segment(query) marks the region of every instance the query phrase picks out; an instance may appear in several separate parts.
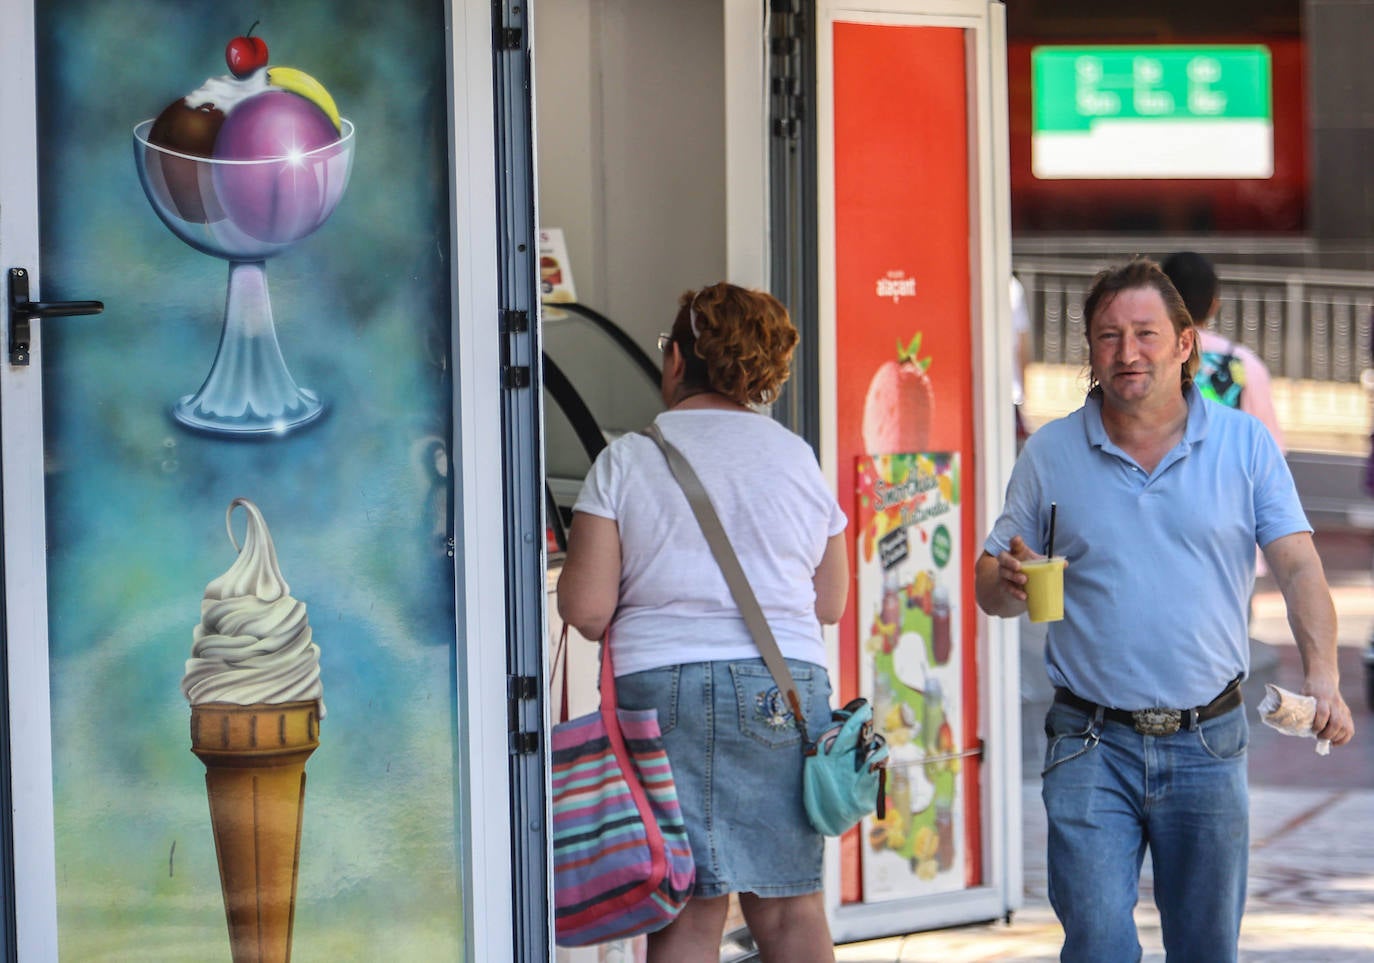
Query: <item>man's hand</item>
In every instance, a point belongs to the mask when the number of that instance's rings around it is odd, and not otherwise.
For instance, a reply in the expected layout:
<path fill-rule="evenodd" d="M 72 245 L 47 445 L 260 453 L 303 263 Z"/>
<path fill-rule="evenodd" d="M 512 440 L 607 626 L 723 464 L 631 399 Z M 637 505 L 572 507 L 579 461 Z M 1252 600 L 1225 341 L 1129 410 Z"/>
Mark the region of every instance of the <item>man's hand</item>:
<path fill-rule="evenodd" d="M 997 555 L 998 574 L 1001 590 L 1023 603 L 1027 598 L 1024 586 L 1028 578 L 1021 569 L 1021 562 L 1043 557 L 1031 551 L 1026 545 L 1022 536 L 1013 536 L 1008 550 Z"/>
<path fill-rule="evenodd" d="M 995 557 L 985 551 L 976 564 L 975 575 L 975 587 L 978 604 L 987 614 L 1006 617 L 1016 616 L 1025 611 L 1027 598 L 1024 586 L 1028 578 L 1021 568 L 1021 562 L 1045 557 L 1030 550 L 1021 536 L 1014 536 L 1007 551 L 1001 552 Z"/>
<path fill-rule="evenodd" d="M 1314 678 L 1310 677 L 1304 682 L 1303 694 L 1313 696 L 1317 699 L 1312 729 L 1319 739 L 1327 739 L 1334 745 L 1344 745 L 1353 738 L 1354 730 L 1352 713 L 1339 691 L 1338 678 L 1326 675 Z"/>
<path fill-rule="evenodd" d="M 1337 665 L 1337 616 L 1321 562 L 1310 532 L 1299 532 L 1278 538 L 1264 547 L 1264 555 L 1283 595 L 1288 613 L 1288 620 L 1303 663 L 1305 681 L 1302 692 L 1317 699 L 1313 730 L 1318 737 L 1338 746 L 1349 742 L 1354 732 L 1351 711 L 1339 692 L 1339 673 Z"/>

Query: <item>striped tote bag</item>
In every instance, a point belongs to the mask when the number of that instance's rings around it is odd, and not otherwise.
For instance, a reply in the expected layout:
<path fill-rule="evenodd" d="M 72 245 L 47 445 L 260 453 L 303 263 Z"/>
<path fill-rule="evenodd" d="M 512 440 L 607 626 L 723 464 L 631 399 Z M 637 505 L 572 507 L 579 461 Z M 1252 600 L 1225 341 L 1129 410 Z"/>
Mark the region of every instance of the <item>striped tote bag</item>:
<path fill-rule="evenodd" d="M 695 868 L 655 710 L 616 710 L 614 680 L 608 642 L 602 645 L 600 710 L 554 726 L 552 737 L 553 844 L 556 943 L 561 946 L 584 946 L 661 930 L 675 919 L 692 892 Z M 566 646 L 566 626 L 560 646 Z"/>

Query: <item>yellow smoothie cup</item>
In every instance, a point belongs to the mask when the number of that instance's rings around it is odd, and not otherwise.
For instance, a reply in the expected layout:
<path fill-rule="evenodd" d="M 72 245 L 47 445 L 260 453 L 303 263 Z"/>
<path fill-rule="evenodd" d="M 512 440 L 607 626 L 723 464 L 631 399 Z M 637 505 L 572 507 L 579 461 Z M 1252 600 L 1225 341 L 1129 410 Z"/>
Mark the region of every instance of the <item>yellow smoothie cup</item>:
<path fill-rule="evenodd" d="M 1024 589 L 1027 595 L 1029 620 L 1036 623 L 1063 620 L 1063 574 L 1066 563 L 1065 557 L 1052 557 L 1021 562 L 1021 570 L 1027 577 Z"/>

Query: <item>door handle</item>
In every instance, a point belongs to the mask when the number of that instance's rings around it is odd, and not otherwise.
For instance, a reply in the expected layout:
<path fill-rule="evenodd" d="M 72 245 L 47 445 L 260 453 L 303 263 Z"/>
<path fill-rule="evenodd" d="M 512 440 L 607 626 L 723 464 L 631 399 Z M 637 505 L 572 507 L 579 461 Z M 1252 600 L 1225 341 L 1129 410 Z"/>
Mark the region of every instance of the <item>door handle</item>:
<path fill-rule="evenodd" d="M 29 300 L 29 273 L 23 268 L 11 268 L 8 273 L 9 343 L 10 364 L 15 365 L 28 365 L 30 361 L 31 331 L 30 320 L 34 318 L 97 314 L 103 311 L 104 304 L 100 301 L 34 302 Z"/>

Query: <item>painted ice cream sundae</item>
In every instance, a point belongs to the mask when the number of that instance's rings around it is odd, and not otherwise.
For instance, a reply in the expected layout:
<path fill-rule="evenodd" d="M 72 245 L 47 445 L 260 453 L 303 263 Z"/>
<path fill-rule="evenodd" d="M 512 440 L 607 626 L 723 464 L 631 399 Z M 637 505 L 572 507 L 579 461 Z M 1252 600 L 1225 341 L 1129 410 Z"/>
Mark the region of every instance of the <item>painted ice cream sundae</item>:
<path fill-rule="evenodd" d="M 296 385 L 287 371 L 277 343 L 267 290 L 264 262 L 316 231 L 335 209 L 349 180 L 354 145 L 354 127 L 340 112 L 326 85 L 299 68 L 269 65 L 266 44 L 251 31 L 229 42 L 225 57 L 231 73 L 208 78 L 192 92 L 167 104 L 155 118 L 141 122 L 134 128 L 134 151 L 142 185 L 155 211 L 174 234 L 199 251 L 230 261 L 229 293 L 219 354 L 201 390 L 174 405 L 174 415 L 189 427 L 222 434 L 280 434 L 318 418 L 324 407 L 313 393 Z"/>
<path fill-rule="evenodd" d="M 271 535 L 256 504 L 238 497 L 227 507 L 226 522 L 238 555 L 230 569 L 207 585 L 181 689 L 191 706 L 191 749 L 206 766 L 206 785 L 234 963 L 289 960 L 304 801 L 306 760 L 319 744 L 319 723 L 324 715 L 318 648 L 313 641 L 305 604 L 293 597 L 279 567 Z M 233 536 L 232 517 L 238 506 L 248 515 L 242 547 Z"/>

